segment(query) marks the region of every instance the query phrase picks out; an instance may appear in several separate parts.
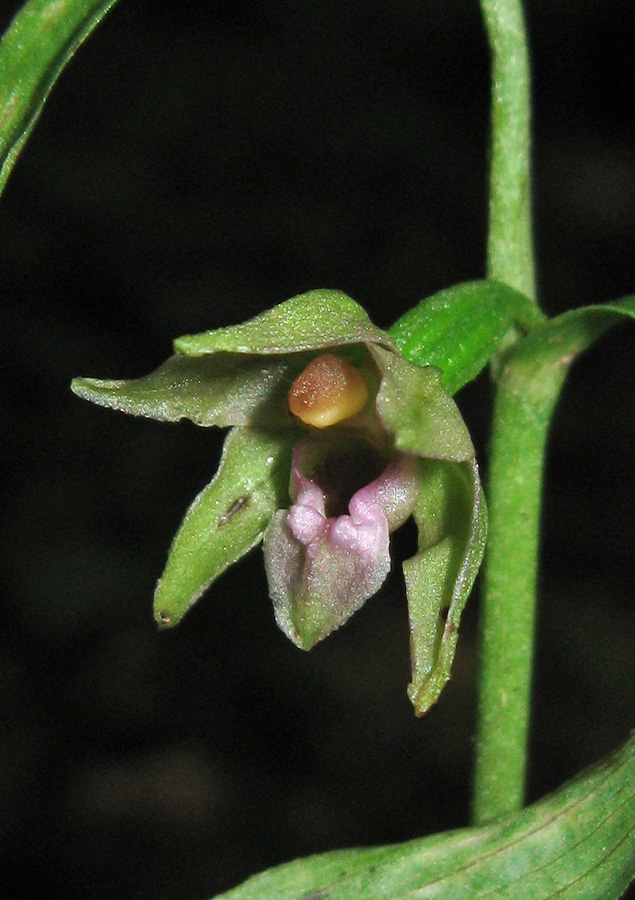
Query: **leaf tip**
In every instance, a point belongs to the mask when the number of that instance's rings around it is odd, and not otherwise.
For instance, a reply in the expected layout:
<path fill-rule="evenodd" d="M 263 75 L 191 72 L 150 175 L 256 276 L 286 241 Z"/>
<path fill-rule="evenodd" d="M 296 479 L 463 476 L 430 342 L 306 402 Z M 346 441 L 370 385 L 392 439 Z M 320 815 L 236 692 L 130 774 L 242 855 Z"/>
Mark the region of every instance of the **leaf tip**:
<path fill-rule="evenodd" d="M 180 623 L 185 614 L 198 597 L 192 598 L 189 603 L 177 602 L 183 598 L 174 596 L 174 589 L 166 589 L 163 575 L 158 581 L 155 589 L 153 605 L 153 617 L 160 630 L 172 628 Z"/>
<path fill-rule="evenodd" d="M 426 715 L 437 702 L 444 687 L 449 679 L 446 676 L 439 684 L 431 683 L 429 679 L 422 685 L 412 683 L 408 685 L 407 692 L 408 697 L 414 709 L 415 717 L 420 718 Z"/>
<path fill-rule="evenodd" d="M 163 629 L 173 627 L 177 622 L 173 620 L 171 614 L 166 610 L 161 609 L 159 610 L 155 610 L 154 617 L 156 622 L 160 629 Z"/>
<path fill-rule="evenodd" d="M 153 613 L 155 621 L 160 630 L 170 629 L 179 624 L 183 617 L 189 606 L 181 610 L 166 602 L 161 589 L 161 582 L 159 581 L 155 592 Z"/>
<path fill-rule="evenodd" d="M 91 388 L 92 379 L 77 377 L 72 380 L 70 386 L 71 391 L 77 396 L 83 399 L 87 399 Z"/>
<path fill-rule="evenodd" d="M 166 610 L 155 610 L 154 617 L 155 622 L 159 631 L 164 631 L 172 629 L 179 625 L 183 616 L 181 615 L 174 615 Z"/>
<path fill-rule="evenodd" d="M 173 348 L 175 353 L 188 356 L 194 355 L 194 356 L 198 355 L 197 350 L 197 335 L 184 335 L 173 340 Z"/>
<path fill-rule="evenodd" d="M 108 380 L 83 377 L 79 377 L 72 380 L 71 385 L 71 391 L 77 396 L 81 398 L 103 406 L 111 406 L 115 407 L 115 393 L 121 389 L 123 382 L 116 380 Z"/>

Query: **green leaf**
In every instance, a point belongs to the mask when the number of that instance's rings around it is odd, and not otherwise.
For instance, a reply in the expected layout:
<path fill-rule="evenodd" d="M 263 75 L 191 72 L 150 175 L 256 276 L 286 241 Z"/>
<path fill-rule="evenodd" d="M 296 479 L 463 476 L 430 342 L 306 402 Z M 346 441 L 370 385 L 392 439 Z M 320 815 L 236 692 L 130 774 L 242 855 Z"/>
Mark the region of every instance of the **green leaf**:
<path fill-rule="evenodd" d="M 172 422 L 187 418 L 198 425 L 223 427 L 247 424 L 274 427 L 287 427 L 292 423 L 286 399 L 290 384 L 306 365 L 312 355 L 303 353 L 269 357 L 221 352 L 210 356 L 192 358 L 178 354 L 171 357 L 156 370 L 146 376 L 131 380 L 104 380 L 77 377 L 70 385 L 75 394 L 94 403 L 129 413 Z"/>
<path fill-rule="evenodd" d="M 484 556 L 487 532 L 487 514 L 476 461 L 460 464 L 433 461 L 423 462 L 423 488 L 414 515 L 417 524 L 419 553 L 403 563 L 409 612 L 412 667 L 412 681 L 407 690 L 418 717 L 424 715 L 437 700 L 449 678 L 457 644 L 460 619 Z"/>
<path fill-rule="evenodd" d="M 254 429 L 240 428 L 231 431 L 227 436 L 219 469 L 211 483 L 199 494 L 190 507 L 173 541 L 164 573 L 158 581 L 154 602 L 155 618 L 161 626 L 174 626 L 217 577 L 261 541 L 269 519 L 278 507 L 287 505 L 291 446 L 294 440 L 290 435 L 274 434 Z"/>
<path fill-rule="evenodd" d="M 492 825 L 440 834 L 392 846 L 338 851 L 301 859 L 257 875 L 235 889 L 218 896 L 216 900 L 404 900 L 582 900 L 618 900 L 633 876 L 635 859 L 635 735 L 620 750 L 541 801 Z"/>
<path fill-rule="evenodd" d="M 543 319 L 528 297 L 504 284 L 490 280 L 463 283 L 438 293 L 424 300 L 404 315 L 388 331 L 406 358 L 422 366 L 433 365 L 442 370 L 444 387 L 452 394 L 476 377 L 480 372 L 518 332 L 528 331 Z"/>
<path fill-rule="evenodd" d="M 116 0 L 31 0 L 16 15 L 0 44 L 0 193 L 3 189 L 15 162 L 35 124 L 49 93 L 63 69 L 80 45 L 89 35 L 113 5 Z"/>
<path fill-rule="evenodd" d="M 579 353 L 587 349 L 610 329 L 622 321 L 635 318 L 635 296 L 630 296 L 619 300 L 608 303 L 577 308 L 541 324 L 523 341 L 518 344 L 513 354 L 514 360 L 538 367 L 553 366 L 566 369 Z"/>
<path fill-rule="evenodd" d="M 276 354 L 365 342 L 377 342 L 392 348 L 396 347 L 391 338 L 372 323 L 363 308 L 345 294 L 335 290 L 313 290 L 282 303 L 244 323 L 195 335 L 184 336 L 173 342 L 176 350 L 189 356 L 197 356 L 219 352 Z"/>

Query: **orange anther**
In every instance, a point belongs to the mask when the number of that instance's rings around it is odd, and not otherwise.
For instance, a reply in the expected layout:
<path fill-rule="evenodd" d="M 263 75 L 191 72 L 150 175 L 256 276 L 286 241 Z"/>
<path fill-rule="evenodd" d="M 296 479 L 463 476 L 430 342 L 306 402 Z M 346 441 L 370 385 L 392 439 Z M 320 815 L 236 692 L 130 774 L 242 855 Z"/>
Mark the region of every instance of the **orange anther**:
<path fill-rule="evenodd" d="M 314 358 L 295 380 L 289 392 L 288 399 L 290 411 L 304 423 L 319 428 L 325 428 L 352 417 L 362 410 L 368 398 L 368 391 L 362 376 L 347 360 L 329 353 Z"/>

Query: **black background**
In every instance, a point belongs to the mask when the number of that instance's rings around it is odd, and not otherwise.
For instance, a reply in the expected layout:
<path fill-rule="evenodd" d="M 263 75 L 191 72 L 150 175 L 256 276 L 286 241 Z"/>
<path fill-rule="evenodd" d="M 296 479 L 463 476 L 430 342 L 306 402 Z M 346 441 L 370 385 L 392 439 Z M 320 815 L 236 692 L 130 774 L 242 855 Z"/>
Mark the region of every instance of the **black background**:
<path fill-rule="evenodd" d="M 222 436 L 184 423 L 174 427 L 118 415 L 79 401 L 68 390 L 72 376 L 134 377 L 148 372 L 170 354 L 172 337 L 243 320 L 297 293 L 316 287 L 339 287 L 363 304 L 383 327 L 420 299 L 453 283 L 483 276 L 487 199 L 488 54 L 477 3 L 456 0 L 344 2 L 120 2 L 68 67 L 55 89 L 0 201 L 2 510 L 0 802 L 0 848 L 9 897 L 142 900 L 203 900 L 265 867 L 308 853 L 352 845 L 392 842 L 467 823 L 474 723 L 476 596 L 469 605 L 451 681 L 435 710 L 416 721 L 405 695 L 409 674 L 406 606 L 398 568 L 383 591 L 341 631 L 307 655 L 293 647 L 274 626 L 259 550 L 225 575 L 176 630 L 158 633 L 151 618 L 152 590 L 183 512 L 217 467 Z M 633 547 L 635 536 L 635 330 L 626 326 L 612 333 L 575 366 L 555 416 L 547 469 L 530 795 L 534 800 L 621 742 L 633 723 Z M 635 292 L 635 116 L 633 112 L 635 7 L 625 0 L 533 1 L 527 7 L 535 80 L 535 216 L 540 298 L 549 314 Z M 491 392 L 485 375 L 457 397 L 485 464 Z M 395 540 L 395 558 L 411 551 L 411 532 Z M 3 7 L 0 26 L 5 28 L 18 4 Z"/>

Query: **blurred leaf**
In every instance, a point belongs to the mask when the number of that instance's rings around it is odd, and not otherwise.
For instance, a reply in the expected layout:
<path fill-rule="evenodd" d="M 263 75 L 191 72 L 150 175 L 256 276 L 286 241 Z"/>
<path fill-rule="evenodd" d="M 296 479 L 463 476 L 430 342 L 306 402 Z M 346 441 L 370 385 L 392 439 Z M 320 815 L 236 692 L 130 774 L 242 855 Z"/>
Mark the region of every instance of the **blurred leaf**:
<path fill-rule="evenodd" d="M 429 297 L 407 312 L 390 328 L 389 333 L 406 358 L 422 366 L 433 365 L 442 370 L 444 387 L 452 394 L 476 377 L 481 371 L 519 331 L 528 331 L 543 319 L 533 303 L 521 293 L 502 283 L 490 281 L 477 281 L 460 284 Z"/>
<path fill-rule="evenodd" d="M 539 802 L 492 825 L 444 833 L 393 846 L 338 851 L 298 860 L 255 876 L 237 888 L 218 896 L 216 900 L 401 900 L 524 900 L 618 900 L 635 873 L 635 736 L 631 737 L 617 752 Z"/>
<path fill-rule="evenodd" d="M 12 168 L 38 117 L 49 93 L 64 68 L 80 45 L 89 35 L 117 0 L 31 0 L 16 15 L 0 44 L 0 194 L 4 188 Z"/>
<path fill-rule="evenodd" d="M 227 436 L 219 469 L 213 480 L 197 497 L 188 510 L 171 546 L 165 570 L 157 585 L 154 602 L 155 618 L 162 627 L 175 625 L 218 576 L 260 542 L 268 522 L 275 510 L 286 502 L 292 438 L 280 433 L 271 434 L 258 430 L 239 428 L 231 431 Z"/>

